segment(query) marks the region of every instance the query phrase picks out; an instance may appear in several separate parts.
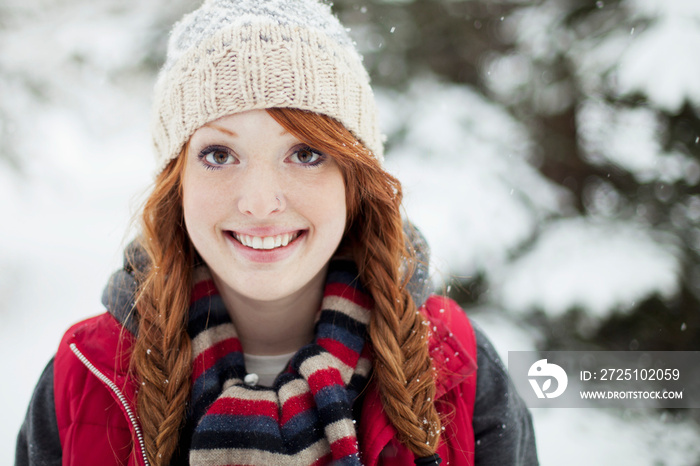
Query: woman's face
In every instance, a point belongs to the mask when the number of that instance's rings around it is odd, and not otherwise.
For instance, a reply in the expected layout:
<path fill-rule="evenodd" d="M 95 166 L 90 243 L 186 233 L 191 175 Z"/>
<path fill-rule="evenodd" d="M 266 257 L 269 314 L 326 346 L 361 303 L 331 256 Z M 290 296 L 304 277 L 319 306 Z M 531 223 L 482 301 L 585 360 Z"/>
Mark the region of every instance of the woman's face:
<path fill-rule="evenodd" d="M 242 298 L 264 301 L 272 301 L 294 296 L 312 287 L 322 286 L 325 279 L 326 265 L 342 240 L 346 219 L 345 189 L 342 173 L 333 158 L 317 152 L 289 133 L 264 110 L 253 110 L 224 117 L 200 127 L 190 140 L 183 178 L 183 203 L 186 228 L 196 249 L 209 267 L 219 287 Z"/>

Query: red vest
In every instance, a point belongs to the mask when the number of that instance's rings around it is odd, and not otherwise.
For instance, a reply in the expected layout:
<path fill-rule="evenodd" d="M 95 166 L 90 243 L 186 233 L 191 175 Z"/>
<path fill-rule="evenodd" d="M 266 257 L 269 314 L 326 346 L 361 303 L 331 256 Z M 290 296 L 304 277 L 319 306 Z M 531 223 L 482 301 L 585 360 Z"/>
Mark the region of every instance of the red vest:
<path fill-rule="evenodd" d="M 77 324 L 70 328 L 63 337 L 54 362 L 54 391 L 56 412 L 64 465 L 145 465 L 141 433 L 135 409 L 136 384 L 127 375 L 132 337 L 111 315 L 105 313 Z M 438 450 L 444 465 L 474 465 L 474 437 L 472 419 L 476 387 L 476 343 L 474 333 L 464 311 L 452 300 L 432 295 L 421 309 L 430 322 L 432 333 L 430 344 L 431 355 L 438 372 L 437 387 L 437 407 L 444 420 L 441 445 Z M 358 435 L 363 464 L 368 466 L 381 465 L 394 466 L 413 464 L 413 454 L 396 440 L 396 432 L 383 411 L 376 386 L 371 384 L 364 399 Z"/>

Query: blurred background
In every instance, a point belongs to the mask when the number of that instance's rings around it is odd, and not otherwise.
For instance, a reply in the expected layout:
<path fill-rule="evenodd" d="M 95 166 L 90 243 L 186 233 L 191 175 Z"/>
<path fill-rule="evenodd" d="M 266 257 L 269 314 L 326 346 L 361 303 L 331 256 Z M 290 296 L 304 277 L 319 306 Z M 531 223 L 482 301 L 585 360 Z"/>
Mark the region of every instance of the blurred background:
<path fill-rule="evenodd" d="M 700 2 L 694 0 L 359 0 L 337 0 L 333 7 L 364 55 L 380 105 L 382 128 L 387 136 L 386 166 L 404 182 L 406 215 L 423 231 L 433 250 L 432 270 L 436 289 L 457 299 L 492 338 L 505 362 L 511 350 L 699 350 L 700 344 Z M 37 378 L 69 324 L 102 311 L 100 296 L 109 274 L 121 264 L 121 249 L 134 233 L 132 220 L 146 194 L 154 170 L 149 135 L 150 92 L 164 56 L 170 25 L 200 3 L 182 0 L 3 0 L 0 7 L 0 340 L 3 406 L 0 464 L 12 463 L 15 437 Z M 542 465 L 700 465 L 699 410 L 533 409 L 540 458 Z"/>

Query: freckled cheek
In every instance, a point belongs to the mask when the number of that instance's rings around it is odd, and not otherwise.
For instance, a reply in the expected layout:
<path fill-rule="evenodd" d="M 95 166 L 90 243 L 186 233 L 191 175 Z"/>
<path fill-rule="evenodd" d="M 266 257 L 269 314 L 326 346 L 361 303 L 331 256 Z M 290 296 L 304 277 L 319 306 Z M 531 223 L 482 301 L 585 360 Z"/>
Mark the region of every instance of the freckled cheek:
<path fill-rule="evenodd" d="M 332 228 L 341 232 L 344 230 L 347 217 L 347 213 L 345 189 L 342 179 L 328 184 L 321 189 L 312 197 L 313 201 L 313 207 L 318 214 L 321 224 Z"/>
<path fill-rule="evenodd" d="M 337 196 L 333 205 L 330 209 L 333 215 L 333 218 L 336 219 L 337 224 L 342 231 L 344 231 L 347 220 L 347 211 L 345 191 L 344 188 Z"/>
<path fill-rule="evenodd" d="M 186 179 L 183 185 L 183 208 L 186 227 L 193 241 L 202 234 L 216 229 L 217 224 L 223 219 L 221 211 L 225 203 L 218 189 L 214 188 L 211 183 L 196 183 Z"/>
<path fill-rule="evenodd" d="M 288 203 L 288 208 L 305 217 L 313 226 L 317 230 L 322 230 L 326 236 L 334 230 L 344 230 L 346 215 L 345 192 L 344 184 L 341 179 L 337 180 L 327 177 L 317 177 L 288 185 L 283 190 Z"/>

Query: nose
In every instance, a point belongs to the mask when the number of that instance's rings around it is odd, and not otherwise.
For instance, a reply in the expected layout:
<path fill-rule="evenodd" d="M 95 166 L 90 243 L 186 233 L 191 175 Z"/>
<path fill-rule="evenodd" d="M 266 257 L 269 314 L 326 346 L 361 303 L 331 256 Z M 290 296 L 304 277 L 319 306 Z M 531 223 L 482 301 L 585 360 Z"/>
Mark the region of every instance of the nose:
<path fill-rule="evenodd" d="M 256 218 L 264 218 L 275 213 L 282 212 L 286 206 L 286 202 L 274 171 L 259 166 L 254 168 L 250 168 L 242 179 L 239 179 L 239 190 L 238 208 L 243 214 L 252 216 Z"/>

